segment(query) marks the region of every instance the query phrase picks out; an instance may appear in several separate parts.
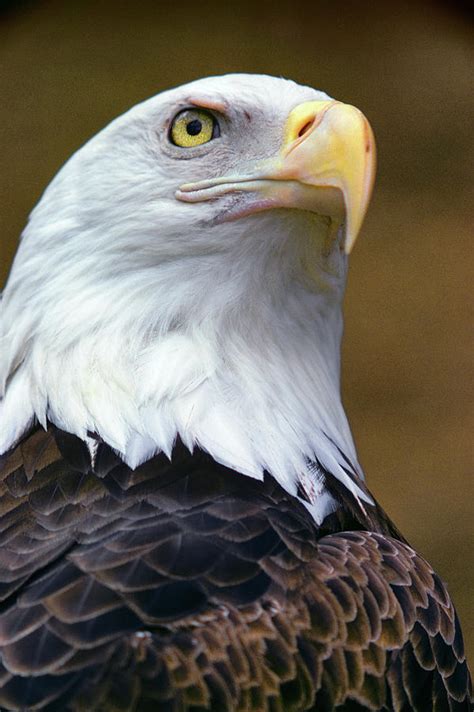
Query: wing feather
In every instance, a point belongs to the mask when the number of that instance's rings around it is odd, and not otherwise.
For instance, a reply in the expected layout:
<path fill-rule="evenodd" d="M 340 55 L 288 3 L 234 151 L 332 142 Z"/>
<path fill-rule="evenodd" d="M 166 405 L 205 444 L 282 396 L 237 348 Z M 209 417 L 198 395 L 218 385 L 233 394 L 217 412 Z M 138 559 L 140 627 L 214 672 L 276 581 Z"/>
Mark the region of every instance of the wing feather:
<path fill-rule="evenodd" d="M 34 431 L 3 459 L 0 481 L 0 657 L 0 706 L 6 710 L 37 710 L 77 712 L 219 710 L 231 712 L 302 712 L 306 710 L 469 710 L 470 684 L 459 625 L 447 590 L 430 566 L 399 538 L 390 522 L 382 516 L 372 528 L 369 519 L 377 519 L 376 508 L 358 516 L 355 504 L 344 506 L 344 493 L 337 492 L 342 507 L 317 528 L 305 507 L 269 477 L 262 483 L 218 466 L 203 452 L 190 453 L 178 442 L 171 462 L 162 454 L 132 471 L 103 443 L 98 443 L 93 464 L 88 447 L 77 438 L 51 429 Z M 354 531 L 340 531 L 344 524 Z"/>

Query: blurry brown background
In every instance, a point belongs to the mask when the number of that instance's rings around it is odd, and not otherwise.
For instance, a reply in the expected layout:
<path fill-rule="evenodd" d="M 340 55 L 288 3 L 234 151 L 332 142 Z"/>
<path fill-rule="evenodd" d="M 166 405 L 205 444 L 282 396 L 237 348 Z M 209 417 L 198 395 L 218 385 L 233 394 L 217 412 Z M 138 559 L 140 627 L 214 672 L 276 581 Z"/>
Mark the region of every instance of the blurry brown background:
<path fill-rule="evenodd" d="M 469 436 L 469 399 L 473 396 L 468 341 L 469 272 L 472 268 L 472 125 L 473 69 L 469 46 L 473 38 L 463 6 L 424 2 L 323 2 L 313 1 L 234 3 L 212 2 L 136 2 L 42 0 L 9 4 L 0 16 L 0 229 L 1 249 L 0 284 L 5 279 L 19 234 L 31 208 L 62 162 L 90 136 L 131 105 L 163 89 L 203 75 L 236 71 L 261 72 L 289 77 L 324 90 L 363 109 L 374 127 L 379 149 L 379 174 L 372 206 L 352 258 L 346 305 L 346 332 L 344 350 L 344 396 L 360 454 L 371 488 L 414 546 L 429 559 L 448 583 L 462 619 L 472 662 L 474 654 L 474 563 L 472 459 Z"/>

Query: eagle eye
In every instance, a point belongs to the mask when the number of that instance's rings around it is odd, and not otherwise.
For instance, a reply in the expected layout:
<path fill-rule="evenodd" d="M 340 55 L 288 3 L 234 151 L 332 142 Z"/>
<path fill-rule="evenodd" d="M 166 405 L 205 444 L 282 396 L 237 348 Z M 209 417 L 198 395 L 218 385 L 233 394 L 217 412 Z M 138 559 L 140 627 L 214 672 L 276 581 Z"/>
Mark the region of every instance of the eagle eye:
<path fill-rule="evenodd" d="M 215 117 L 208 111 L 201 109 L 194 109 L 193 108 L 183 110 L 176 115 L 171 124 L 169 135 L 170 142 L 179 147 L 188 148 L 199 146 L 204 144 L 220 136 L 220 130 L 219 125 Z"/>

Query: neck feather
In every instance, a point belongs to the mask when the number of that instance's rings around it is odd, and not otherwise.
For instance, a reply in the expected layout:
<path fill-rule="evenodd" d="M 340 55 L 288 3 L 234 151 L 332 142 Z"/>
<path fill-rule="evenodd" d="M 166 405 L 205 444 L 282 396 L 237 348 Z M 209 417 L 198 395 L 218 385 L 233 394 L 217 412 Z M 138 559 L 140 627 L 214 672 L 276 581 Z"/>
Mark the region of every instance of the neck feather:
<path fill-rule="evenodd" d="M 258 479 L 267 470 L 293 495 L 302 488 L 312 505 L 315 518 L 320 520 L 334 505 L 317 473 L 320 466 L 342 481 L 357 496 L 364 497 L 351 475 L 362 476 L 340 397 L 341 274 L 318 272 L 318 284 L 301 280 L 274 263 L 271 268 L 240 269 L 238 261 L 222 260 L 222 269 L 216 270 L 215 260 L 203 261 L 202 257 L 160 266 L 159 272 L 139 268 L 122 279 L 92 280 L 80 290 L 70 288 L 78 283 L 70 273 L 56 279 L 54 290 L 64 297 L 58 302 L 50 298 L 34 308 L 35 296 L 12 289 L 5 303 L 2 324 L 17 340 L 9 339 L 10 348 L 2 367 L 6 388 L 0 407 L 1 431 L 0 452 L 9 449 L 35 419 L 44 425 L 49 421 L 87 441 L 91 436 L 103 438 L 132 468 L 161 451 L 170 454 L 177 436 L 191 449 L 197 445 L 210 453 L 218 462 Z"/>

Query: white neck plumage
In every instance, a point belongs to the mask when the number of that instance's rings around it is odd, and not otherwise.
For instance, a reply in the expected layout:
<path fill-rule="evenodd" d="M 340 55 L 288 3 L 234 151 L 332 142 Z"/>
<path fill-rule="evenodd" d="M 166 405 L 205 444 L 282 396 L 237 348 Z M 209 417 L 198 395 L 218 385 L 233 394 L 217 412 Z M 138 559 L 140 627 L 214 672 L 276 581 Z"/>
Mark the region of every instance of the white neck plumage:
<path fill-rule="evenodd" d="M 313 514 L 318 521 L 334 506 L 318 475 L 316 462 L 361 497 L 361 493 L 347 475 L 347 460 L 361 474 L 339 391 L 339 352 L 342 329 L 341 302 L 346 263 L 338 248 L 311 272 L 308 263 L 315 258 L 310 236 L 301 231 L 298 245 L 287 251 L 279 235 L 274 244 L 258 250 L 258 236 L 249 236 L 250 246 L 241 241 L 231 260 L 228 253 L 190 256 L 152 266 L 131 255 L 126 271 L 123 267 L 103 279 L 71 260 L 48 281 L 48 287 L 29 291 L 20 265 L 17 290 L 15 278 L 10 282 L 2 318 L 6 359 L 2 367 L 7 386 L 0 410 L 2 436 L 1 451 L 11 447 L 35 418 L 45 426 L 47 421 L 86 440 L 92 432 L 111 445 L 132 468 L 161 451 L 170 455 L 177 436 L 191 449 L 199 445 L 221 463 L 250 476 L 261 478 L 267 470 L 292 494 L 302 487 L 313 506 Z M 261 225 L 267 236 L 273 225 Z M 269 214 L 260 224 L 274 220 Z M 16 334 L 15 344 L 7 333 Z"/>

